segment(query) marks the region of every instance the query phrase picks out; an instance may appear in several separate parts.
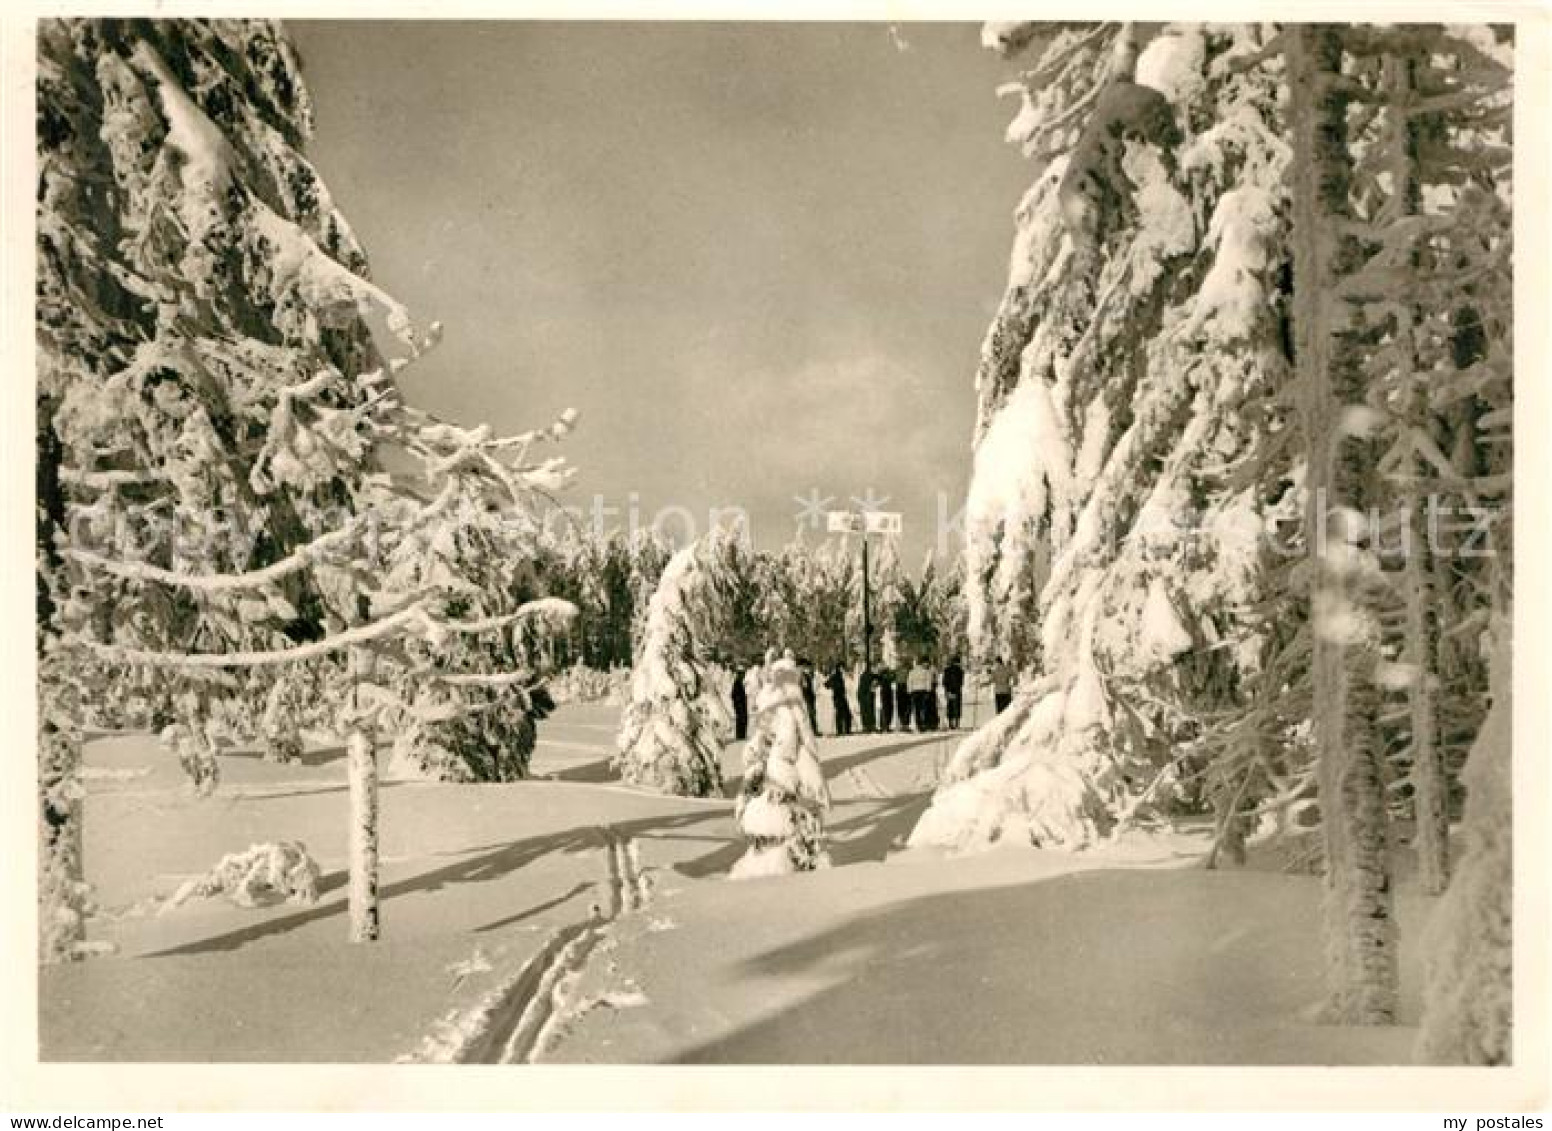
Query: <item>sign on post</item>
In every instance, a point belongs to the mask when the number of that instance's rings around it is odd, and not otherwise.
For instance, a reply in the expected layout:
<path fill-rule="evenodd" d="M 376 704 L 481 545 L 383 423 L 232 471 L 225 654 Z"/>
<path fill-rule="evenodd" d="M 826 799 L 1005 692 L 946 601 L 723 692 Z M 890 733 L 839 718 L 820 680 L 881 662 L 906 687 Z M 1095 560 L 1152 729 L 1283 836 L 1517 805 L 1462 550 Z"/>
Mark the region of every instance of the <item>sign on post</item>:
<path fill-rule="evenodd" d="M 861 512 L 845 511 L 828 511 L 827 516 L 827 533 L 858 533 L 892 535 L 901 534 L 903 527 L 902 514 L 898 512 L 868 511 Z"/>
<path fill-rule="evenodd" d="M 902 533 L 903 521 L 901 513 L 872 510 L 856 511 L 826 511 L 826 528 L 828 533 L 860 534 L 862 570 L 863 640 L 864 664 L 871 666 L 871 648 L 872 626 L 871 622 L 868 535 L 898 535 Z"/>

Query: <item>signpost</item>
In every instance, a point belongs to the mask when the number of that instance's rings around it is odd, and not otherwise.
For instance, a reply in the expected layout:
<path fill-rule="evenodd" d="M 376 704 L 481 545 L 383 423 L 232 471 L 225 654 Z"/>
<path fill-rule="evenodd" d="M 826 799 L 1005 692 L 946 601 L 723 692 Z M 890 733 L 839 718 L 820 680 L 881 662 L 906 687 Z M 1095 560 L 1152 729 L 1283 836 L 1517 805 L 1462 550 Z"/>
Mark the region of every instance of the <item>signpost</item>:
<path fill-rule="evenodd" d="M 872 634 L 869 559 L 869 536 L 874 534 L 883 535 L 899 535 L 904 527 L 902 513 L 871 510 L 857 511 L 828 511 L 827 516 L 827 533 L 858 534 L 861 542 L 863 589 L 862 593 L 864 652 L 865 666 L 871 669 L 871 640 Z"/>

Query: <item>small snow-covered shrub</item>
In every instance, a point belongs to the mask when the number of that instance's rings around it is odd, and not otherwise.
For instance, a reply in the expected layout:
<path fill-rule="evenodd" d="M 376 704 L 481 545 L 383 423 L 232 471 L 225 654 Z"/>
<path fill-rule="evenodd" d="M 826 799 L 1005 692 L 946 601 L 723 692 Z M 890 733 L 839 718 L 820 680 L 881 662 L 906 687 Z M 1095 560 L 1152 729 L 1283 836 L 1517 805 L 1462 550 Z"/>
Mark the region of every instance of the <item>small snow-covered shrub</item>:
<path fill-rule="evenodd" d="M 319 868 L 302 843 L 295 841 L 256 843 L 244 851 L 227 854 L 208 872 L 183 884 L 167 903 L 165 909 L 176 907 L 192 898 L 208 898 L 222 894 L 234 904 L 244 907 L 266 906 L 281 902 L 312 904 L 318 900 Z"/>
<path fill-rule="evenodd" d="M 831 803 L 801 693 L 799 669 L 793 661 L 783 659 L 751 672 L 746 678 L 755 710 L 752 733 L 744 754 L 745 775 L 735 811 L 738 826 L 748 842 L 748 850 L 731 869 L 730 878 L 741 879 L 813 870 L 830 864 L 824 845 L 823 815 Z"/>
<path fill-rule="evenodd" d="M 301 665 L 285 665 L 264 691 L 259 713 L 257 733 L 266 760 L 281 764 L 299 760 L 304 749 L 303 732 L 309 725 L 326 721 L 318 705 L 328 701 L 317 675 Z"/>
<path fill-rule="evenodd" d="M 197 690 L 189 689 L 178 693 L 176 697 L 176 720 L 161 731 L 159 737 L 163 748 L 176 755 L 196 796 L 209 796 L 219 785 L 219 765 L 218 760 L 220 726 L 211 708 L 211 701 Z"/>
<path fill-rule="evenodd" d="M 623 704 L 628 696 L 631 676 L 630 668 L 616 667 L 605 671 L 589 667 L 580 662 L 549 680 L 548 688 L 556 704 L 601 702 L 613 704 Z"/>

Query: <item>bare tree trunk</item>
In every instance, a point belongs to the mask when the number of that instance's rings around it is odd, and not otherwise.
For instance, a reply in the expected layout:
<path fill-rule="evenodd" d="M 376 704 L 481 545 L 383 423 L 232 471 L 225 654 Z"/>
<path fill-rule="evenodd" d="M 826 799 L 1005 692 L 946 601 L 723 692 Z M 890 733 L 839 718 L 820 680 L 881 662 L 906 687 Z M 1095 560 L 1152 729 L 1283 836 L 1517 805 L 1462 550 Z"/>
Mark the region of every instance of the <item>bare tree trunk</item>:
<path fill-rule="evenodd" d="M 1408 659 L 1415 670 L 1409 692 L 1412 766 L 1411 775 L 1415 827 L 1414 842 L 1421 886 L 1427 895 L 1441 895 L 1448 883 L 1450 863 L 1447 785 L 1437 718 L 1438 627 L 1434 607 L 1433 573 L 1420 493 L 1414 492 L 1409 500 L 1411 530 L 1406 565 Z"/>
<path fill-rule="evenodd" d="M 352 692 L 358 699 L 351 707 L 347 743 L 347 764 L 350 810 L 348 907 L 349 911 L 349 940 L 356 943 L 376 941 L 381 933 L 378 890 L 378 831 L 379 817 L 378 772 L 373 727 L 369 717 L 359 701 L 359 692 Z M 352 674 L 357 682 L 369 676 L 372 664 L 369 650 L 355 647 L 351 655 Z"/>
<path fill-rule="evenodd" d="M 1377 700 L 1359 579 L 1368 541 L 1363 525 L 1374 467 L 1369 445 L 1342 438 L 1338 425 L 1343 406 L 1363 403 L 1363 379 L 1347 334 L 1349 316 L 1335 290 L 1342 274 L 1355 268 L 1356 250 L 1340 228 L 1348 217 L 1351 164 L 1346 127 L 1346 100 L 1337 89 L 1342 57 L 1340 33 L 1330 26 L 1292 25 L 1286 31 L 1294 157 L 1292 193 L 1296 369 L 1308 453 L 1306 530 L 1314 568 L 1313 718 L 1325 857 L 1324 873 L 1328 995 L 1323 1012 L 1336 1023 L 1382 1024 L 1394 1021 L 1398 983 L 1383 758 L 1376 730 Z"/>
<path fill-rule="evenodd" d="M 1428 895 L 1439 895 L 1447 886 L 1449 870 L 1447 788 L 1439 732 L 1437 701 L 1439 662 L 1431 532 L 1426 519 L 1428 485 L 1434 475 L 1426 459 L 1414 453 L 1403 495 L 1409 529 L 1403 545 L 1403 578 L 1406 597 L 1406 656 L 1414 675 L 1407 689 L 1411 740 L 1411 780 L 1415 830 L 1413 841 L 1421 886 Z M 1391 118 L 1387 143 L 1395 219 L 1418 214 L 1420 191 L 1417 163 L 1417 119 L 1406 112 L 1414 97 L 1414 60 L 1393 54 L 1384 60 L 1385 80 Z M 1426 374 L 1417 373 L 1412 345 L 1415 319 L 1411 300 L 1395 304 L 1397 359 L 1406 370 L 1398 375 L 1406 390 L 1404 426 L 1430 436 L 1434 429 Z M 1414 250 L 1413 266 L 1421 266 Z"/>

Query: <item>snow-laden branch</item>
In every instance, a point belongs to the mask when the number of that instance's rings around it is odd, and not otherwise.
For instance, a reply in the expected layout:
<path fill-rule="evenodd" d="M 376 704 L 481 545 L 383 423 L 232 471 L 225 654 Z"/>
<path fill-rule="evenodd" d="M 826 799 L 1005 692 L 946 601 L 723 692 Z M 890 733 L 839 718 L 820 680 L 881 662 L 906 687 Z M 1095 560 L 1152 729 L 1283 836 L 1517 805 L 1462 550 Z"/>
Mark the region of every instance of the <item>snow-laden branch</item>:
<path fill-rule="evenodd" d="M 259 667 L 299 662 L 369 643 L 400 630 L 419 632 L 434 642 L 452 634 L 479 634 L 497 630 L 522 620 L 543 617 L 566 619 L 576 615 L 576 606 L 557 598 L 544 598 L 524 604 L 512 613 L 469 621 L 446 621 L 432 615 L 421 599 L 377 620 L 318 640 L 286 649 L 216 653 L 159 652 L 82 639 L 69 640 L 69 644 L 84 647 L 111 661 L 172 668 L 217 669 Z"/>
<path fill-rule="evenodd" d="M 172 668 L 214 669 L 259 667 L 300 662 L 377 640 L 427 616 L 424 605 L 417 602 L 379 620 L 334 634 L 317 641 L 278 650 L 200 653 L 159 652 L 88 640 L 74 640 L 66 642 L 86 648 L 111 661 Z"/>
<path fill-rule="evenodd" d="M 138 486 L 167 481 L 164 477 L 138 470 L 109 470 L 89 471 L 66 466 L 59 468 L 58 474 L 61 481 L 76 486 L 99 489 L 109 489 L 122 486 Z"/>
<path fill-rule="evenodd" d="M 578 615 L 578 608 L 569 601 L 559 598 L 547 597 L 525 603 L 513 612 L 472 621 L 456 622 L 436 622 L 440 626 L 452 631 L 467 633 L 483 633 L 507 627 L 519 621 L 531 619 L 551 619 L 557 621 L 567 621 Z"/>
<path fill-rule="evenodd" d="M 205 592 L 225 592 L 256 589 L 271 585 L 308 567 L 324 556 L 354 539 L 372 516 L 371 512 L 362 512 L 338 529 L 326 533 L 298 548 L 286 557 L 260 569 L 232 574 L 190 574 L 166 569 L 144 562 L 119 561 L 79 548 L 67 549 L 67 556 L 84 565 L 126 579 L 152 582 Z M 413 529 L 437 517 L 448 509 L 456 497 L 455 485 L 448 483 L 438 497 L 425 505 L 403 525 L 403 531 Z"/>
<path fill-rule="evenodd" d="M 1024 73 L 1021 80 L 1032 88 L 1046 85 L 1061 78 L 1057 71 L 1065 72 L 1081 55 L 1084 50 L 1118 31 L 1121 25 L 1114 22 L 1107 22 L 1098 25 L 1067 43 L 1059 46 L 1054 44 L 1046 50 L 1033 69 Z M 1024 36 L 1024 43 L 1035 37 L 1032 33 L 1038 30 L 1039 24 L 1025 24 L 1031 33 Z M 988 47 L 986 30 L 993 26 L 989 24 L 983 31 L 983 45 Z"/>
<path fill-rule="evenodd" d="M 515 502 L 527 493 L 559 488 L 569 480 L 571 472 L 562 459 L 554 458 L 534 464 L 524 464 L 529 448 L 537 442 L 560 440 L 574 428 L 578 415 L 575 409 L 567 409 L 548 427 L 508 436 L 494 436 L 488 424 L 468 428 L 439 419 L 423 411 L 405 408 L 402 416 L 408 427 L 385 429 L 383 433 L 401 444 L 422 463 L 425 477 L 432 481 L 469 469 L 496 479 Z"/>
<path fill-rule="evenodd" d="M 500 687 L 526 683 L 533 678 L 531 672 L 525 671 L 500 673 L 484 673 L 438 674 L 435 678 L 441 683 L 457 686 Z"/>

